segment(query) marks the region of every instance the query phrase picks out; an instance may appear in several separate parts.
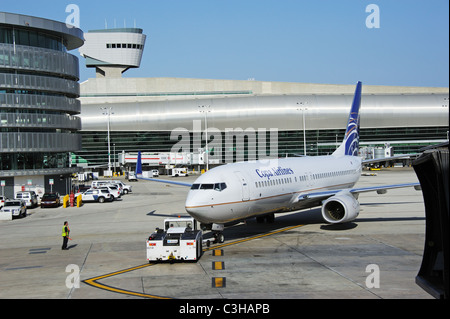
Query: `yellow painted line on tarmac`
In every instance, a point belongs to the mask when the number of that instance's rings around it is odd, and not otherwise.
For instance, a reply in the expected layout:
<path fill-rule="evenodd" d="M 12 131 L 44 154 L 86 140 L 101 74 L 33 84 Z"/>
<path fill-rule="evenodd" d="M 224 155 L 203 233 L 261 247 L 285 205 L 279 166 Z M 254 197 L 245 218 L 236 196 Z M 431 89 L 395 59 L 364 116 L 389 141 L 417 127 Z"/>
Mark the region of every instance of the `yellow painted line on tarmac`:
<path fill-rule="evenodd" d="M 305 225 L 294 225 L 296 226 L 292 226 L 284 228 L 274 231 L 246 238 L 230 242 L 218 245 L 204 249 L 202 250 L 205 251 L 214 250 L 228 246 L 237 244 L 265 237 L 280 233 L 287 231 L 304 226 Z"/>
<path fill-rule="evenodd" d="M 131 291 L 127 290 L 106 285 L 97 281 L 104 279 L 114 276 L 141 269 L 151 266 L 156 265 L 149 263 L 138 266 L 122 270 L 108 274 L 95 277 L 89 279 L 83 280 L 83 282 L 93 287 L 112 292 L 146 298 L 157 299 L 174 299 L 171 297 L 167 297 L 154 295 Z M 259 235 L 254 236 L 234 241 L 224 244 L 216 245 L 213 247 L 203 249 L 204 252 L 221 248 L 265 237 L 280 233 L 304 226 L 305 225 L 295 225 Z M 216 287 L 225 287 L 225 278 L 218 277 L 221 279 L 213 278 L 213 285 L 216 285 Z"/>
<path fill-rule="evenodd" d="M 98 282 L 98 280 L 107 278 L 125 273 L 155 265 L 150 263 L 142 265 L 122 270 L 108 274 L 95 277 L 85 280 L 83 282 L 93 287 L 105 290 L 112 292 L 141 297 L 147 298 L 158 299 L 172 299 L 172 298 L 136 292 L 118 288 L 106 285 Z"/>

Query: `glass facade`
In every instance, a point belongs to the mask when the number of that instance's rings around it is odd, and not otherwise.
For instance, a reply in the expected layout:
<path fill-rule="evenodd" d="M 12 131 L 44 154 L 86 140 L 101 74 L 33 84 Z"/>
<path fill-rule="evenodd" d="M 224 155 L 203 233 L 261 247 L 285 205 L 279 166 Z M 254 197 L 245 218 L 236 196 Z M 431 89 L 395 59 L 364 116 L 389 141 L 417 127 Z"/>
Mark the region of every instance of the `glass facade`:
<path fill-rule="evenodd" d="M 0 171 L 27 170 L 39 170 L 43 169 L 66 168 L 69 166 L 69 157 L 67 152 L 63 153 L 25 153 L 19 152 L 21 153 L 0 153 Z"/>
<path fill-rule="evenodd" d="M 413 153 L 430 144 L 425 140 L 438 140 L 447 138 L 448 127 L 405 127 L 401 128 L 361 128 L 360 135 L 360 146 L 370 145 L 375 146 L 384 146 L 384 143 L 390 143 L 396 154 Z M 121 132 L 110 131 L 111 161 L 118 160 L 119 153 L 124 152 L 170 152 L 173 146 L 180 141 L 170 139 L 171 132 Z M 89 165 L 100 165 L 108 162 L 108 139 L 106 131 L 82 131 L 82 149 L 75 154 L 74 163 L 89 163 Z M 331 154 L 343 140 L 345 130 L 306 130 L 306 154 L 311 156 Z M 285 157 L 304 155 L 303 131 L 278 131 L 278 157 Z M 227 149 L 231 144 L 226 144 L 225 135 L 222 131 L 222 148 L 220 152 L 225 163 L 225 152 L 233 152 L 233 159 L 243 156 L 244 160 L 248 159 L 249 150 L 248 145 L 248 138 L 244 139 L 244 150 L 237 148 L 235 140 L 231 149 Z M 190 145 L 186 145 L 192 150 L 194 138 L 190 132 Z M 270 142 L 269 130 L 266 134 L 266 142 Z M 256 150 L 250 150 L 252 154 L 258 154 L 257 143 Z M 266 155 L 269 155 L 269 147 L 266 147 Z M 200 146 L 205 147 L 204 140 Z M 258 141 L 258 131 L 255 137 Z M 214 155 L 214 149 L 211 154 Z"/>
<path fill-rule="evenodd" d="M 20 45 L 27 46 L 43 48 L 59 51 L 65 51 L 66 49 L 64 44 L 64 40 L 63 36 L 59 37 L 52 35 L 47 32 L 38 30 L 32 30 L 21 28 L 16 27 L 0 26 L 0 43 Z"/>
<path fill-rule="evenodd" d="M 16 14 L 5 14 L 10 18 L 0 22 L 0 176 L 46 175 L 53 174 L 70 174 L 75 170 L 70 167 L 70 153 L 81 149 L 81 135 L 77 134 L 81 127 L 81 119 L 77 116 L 80 112 L 79 91 L 79 66 L 77 57 L 66 52 L 68 47 L 72 49 L 82 44 L 81 30 L 64 29 L 66 24 L 33 17 L 33 26 L 9 24 L 4 21 L 15 21 Z M 26 20 L 28 16 L 20 16 L 20 21 Z"/>

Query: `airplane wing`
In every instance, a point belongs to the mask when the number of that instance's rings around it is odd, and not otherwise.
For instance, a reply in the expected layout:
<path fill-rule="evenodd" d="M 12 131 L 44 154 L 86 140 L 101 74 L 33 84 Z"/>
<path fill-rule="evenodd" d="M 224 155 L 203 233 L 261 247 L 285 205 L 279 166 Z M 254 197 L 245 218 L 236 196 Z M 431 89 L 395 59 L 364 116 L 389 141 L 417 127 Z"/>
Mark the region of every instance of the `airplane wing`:
<path fill-rule="evenodd" d="M 314 192 L 310 193 L 300 194 L 297 199 L 298 202 L 307 201 L 322 201 L 327 199 L 340 193 L 351 193 L 355 198 L 361 193 L 375 191 L 379 194 L 384 194 L 390 189 L 413 187 L 417 190 L 421 190 L 420 183 L 406 183 L 402 184 L 398 184 L 378 186 L 367 187 L 357 188 L 341 189 L 324 191 L 320 192 Z"/>
<path fill-rule="evenodd" d="M 151 181 L 163 183 L 167 184 L 171 184 L 180 186 L 191 187 L 192 185 L 192 184 L 180 182 L 167 180 L 162 179 L 148 178 L 143 177 L 140 175 L 135 176 L 139 179 Z"/>
<path fill-rule="evenodd" d="M 397 184 L 391 185 L 377 186 L 358 188 L 356 188 L 350 189 L 350 193 L 355 194 L 363 193 L 366 192 L 375 191 L 379 194 L 384 194 L 390 189 L 413 187 L 417 190 L 421 190 L 421 188 L 420 183 L 407 183 L 403 184 Z"/>
<path fill-rule="evenodd" d="M 362 160 L 362 164 L 369 164 L 374 163 L 385 162 L 393 160 L 402 159 L 411 159 L 419 156 L 421 154 L 417 153 L 413 153 L 409 154 L 405 154 L 396 156 L 373 159 L 370 159 Z"/>

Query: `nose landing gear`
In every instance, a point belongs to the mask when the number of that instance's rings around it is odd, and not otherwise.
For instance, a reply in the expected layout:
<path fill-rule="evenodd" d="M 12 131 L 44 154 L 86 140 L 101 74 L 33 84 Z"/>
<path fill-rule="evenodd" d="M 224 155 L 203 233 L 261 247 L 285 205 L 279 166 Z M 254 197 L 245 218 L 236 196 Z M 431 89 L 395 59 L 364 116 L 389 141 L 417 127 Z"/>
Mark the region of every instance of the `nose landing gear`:
<path fill-rule="evenodd" d="M 224 243 L 225 239 L 223 233 L 221 232 L 215 232 L 214 235 L 214 242 L 217 243 Z"/>
<path fill-rule="evenodd" d="M 222 224 L 218 224 L 212 223 L 214 224 L 201 224 L 201 228 L 204 230 L 212 230 L 213 234 L 213 243 L 224 243 L 225 239 L 224 234 L 223 236 L 224 225 Z M 206 243 L 208 246 L 209 247 L 211 240 L 206 240 Z"/>

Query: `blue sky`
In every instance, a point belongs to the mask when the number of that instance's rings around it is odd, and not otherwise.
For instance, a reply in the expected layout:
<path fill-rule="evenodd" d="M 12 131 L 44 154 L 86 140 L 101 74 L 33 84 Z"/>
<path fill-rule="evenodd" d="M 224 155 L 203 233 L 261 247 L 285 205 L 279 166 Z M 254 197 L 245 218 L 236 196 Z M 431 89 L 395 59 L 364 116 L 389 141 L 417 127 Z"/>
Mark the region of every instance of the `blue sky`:
<path fill-rule="evenodd" d="M 263 81 L 352 84 L 360 80 L 365 84 L 378 85 L 427 86 L 449 87 L 449 0 L 443 0 L 340 0 L 178 0 L 130 0 L 126 1 L 70 0 L 10 1 L 2 0 L 0 11 L 32 15 L 65 22 L 68 15 L 65 11 L 67 4 L 77 4 L 80 9 L 80 26 L 83 31 L 105 28 L 105 20 L 109 28 L 135 25 L 143 29 L 147 39 L 141 68 L 127 71 L 126 77 L 171 77 L 246 80 L 250 78 Z M 366 18 L 371 14 L 366 12 L 368 4 L 376 4 L 380 10 L 380 28 L 366 28 Z M 95 75 L 95 71 L 84 66 L 84 59 L 80 58 L 81 82 Z"/>

